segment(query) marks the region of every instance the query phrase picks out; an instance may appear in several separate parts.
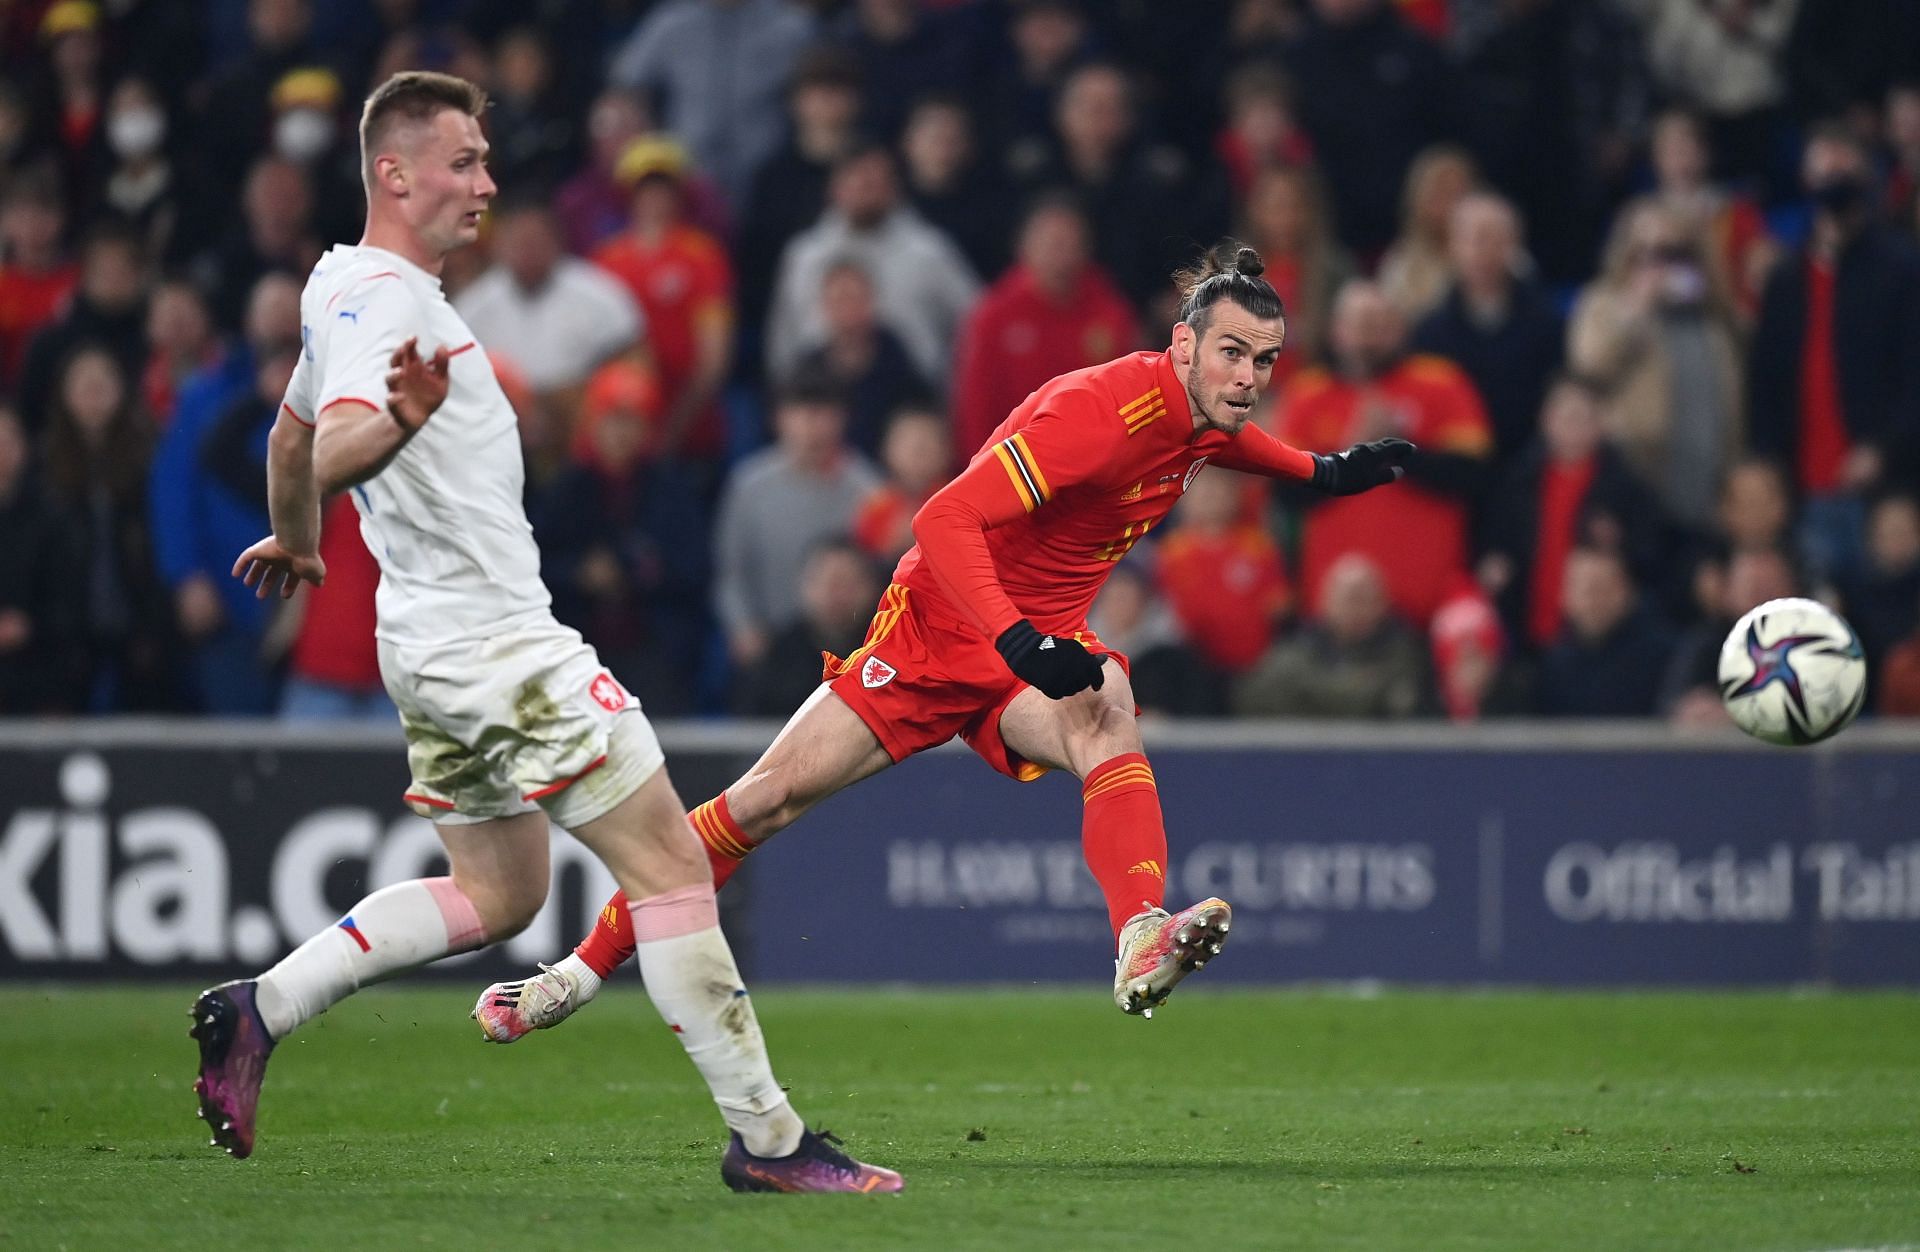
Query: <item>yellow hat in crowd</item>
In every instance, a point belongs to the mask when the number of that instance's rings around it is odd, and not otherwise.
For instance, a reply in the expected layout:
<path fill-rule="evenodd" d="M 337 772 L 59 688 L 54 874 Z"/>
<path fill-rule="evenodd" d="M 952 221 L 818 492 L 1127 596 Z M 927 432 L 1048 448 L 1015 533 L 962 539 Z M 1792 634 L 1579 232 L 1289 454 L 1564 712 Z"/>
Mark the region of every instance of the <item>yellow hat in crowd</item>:
<path fill-rule="evenodd" d="M 304 67 L 290 70 L 275 83 L 271 95 L 271 106 L 277 113 L 302 106 L 331 112 L 338 108 L 342 97 L 342 86 L 337 76 L 329 69 L 322 67 Z"/>
<path fill-rule="evenodd" d="M 615 180 L 630 188 L 649 176 L 661 175 L 679 179 L 685 174 L 689 161 L 686 150 L 672 139 L 657 134 L 635 138 L 623 152 L 614 169 Z"/>
<path fill-rule="evenodd" d="M 66 34 L 90 32 L 98 29 L 101 19 L 98 6 L 90 0 L 61 0 L 49 8 L 43 17 L 39 27 L 40 38 L 50 41 Z"/>

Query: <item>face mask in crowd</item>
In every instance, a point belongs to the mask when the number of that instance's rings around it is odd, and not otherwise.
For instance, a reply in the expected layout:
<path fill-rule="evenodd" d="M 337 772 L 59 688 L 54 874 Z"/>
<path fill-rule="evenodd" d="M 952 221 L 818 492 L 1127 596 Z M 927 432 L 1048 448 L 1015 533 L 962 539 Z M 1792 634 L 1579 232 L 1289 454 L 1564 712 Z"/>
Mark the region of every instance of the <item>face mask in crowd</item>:
<path fill-rule="evenodd" d="M 281 115 L 276 121 L 274 131 L 274 146 L 277 153 L 288 160 L 304 163 L 324 153 L 332 145 L 334 128 L 332 119 L 320 110 L 308 108 L 295 108 Z"/>

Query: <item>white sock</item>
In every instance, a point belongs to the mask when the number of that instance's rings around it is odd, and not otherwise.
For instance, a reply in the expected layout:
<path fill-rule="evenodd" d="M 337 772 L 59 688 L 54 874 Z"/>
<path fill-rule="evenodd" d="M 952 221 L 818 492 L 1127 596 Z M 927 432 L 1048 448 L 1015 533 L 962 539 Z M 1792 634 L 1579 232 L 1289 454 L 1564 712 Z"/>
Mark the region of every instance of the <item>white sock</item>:
<path fill-rule="evenodd" d="M 805 1128 L 771 1071 L 760 1028 L 727 941 L 718 926 L 711 884 L 681 889 L 631 904 L 641 973 L 651 999 L 705 1079 L 728 1127 L 741 1135 L 748 1152 L 761 1157 L 788 1156 L 797 1149 Z"/>
<path fill-rule="evenodd" d="M 576 954 L 571 952 L 554 966 L 555 970 L 569 974 L 574 978 L 578 987 L 576 1005 L 583 1005 L 595 997 L 603 984 L 603 979 L 583 960 Z"/>
<path fill-rule="evenodd" d="M 384 888 L 359 901 L 340 922 L 312 937 L 258 978 L 257 1004 L 270 1035 L 279 1040 L 359 988 L 446 956 L 484 946 L 484 929 L 470 899 L 447 877 L 407 881 Z"/>

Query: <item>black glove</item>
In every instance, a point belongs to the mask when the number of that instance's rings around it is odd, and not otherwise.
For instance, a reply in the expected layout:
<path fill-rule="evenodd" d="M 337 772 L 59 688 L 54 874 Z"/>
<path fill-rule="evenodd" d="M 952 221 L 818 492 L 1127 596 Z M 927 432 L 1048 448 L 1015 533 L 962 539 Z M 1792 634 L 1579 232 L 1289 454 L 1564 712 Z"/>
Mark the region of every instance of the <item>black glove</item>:
<path fill-rule="evenodd" d="M 1353 495 L 1394 482 L 1405 473 L 1404 464 L 1416 450 L 1415 445 L 1405 439 L 1388 438 L 1357 445 L 1333 456 L 1314 454 L 1316 465 L 1311 483 L 1315 488 L 1335 496 Z"/>
<path fill-rule="evenodd" d="M 1021 619 L 1000 634 L 994 644 L 1010 670 L 1019 678 L 1052 699 L 1064 699 L 1088 688 L 1100 689 L 1104 683 L 1103 660 L 1091 654 L 1077 641 L 1070 637 L 1040 634 L 1027 619 Z"/>

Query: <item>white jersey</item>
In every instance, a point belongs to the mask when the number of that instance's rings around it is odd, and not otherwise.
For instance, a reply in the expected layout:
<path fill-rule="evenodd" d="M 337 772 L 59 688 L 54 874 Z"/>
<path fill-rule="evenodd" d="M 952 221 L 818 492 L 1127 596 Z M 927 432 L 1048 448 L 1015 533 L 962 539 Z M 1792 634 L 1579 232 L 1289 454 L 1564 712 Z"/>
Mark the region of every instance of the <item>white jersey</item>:
<path fill-rule="evenodd" d="M 446 298 L 437 277 L 383 248 L 341 245 L 331 248 L 315 266 L 301 298 L 303 349 L 285 401 L 295 417 L 311 425 L 330 404 L 351 399 L 384 410 L 391 354 L 411 336 L 425 359 L 443 345 L 451 352 L 449 394 L 441 407 L 380 473 L 352 490 L 365 541 L 382 570 L 377 596 L 377 636 L 393 645 L 420 646 L 480 638 L 549 616 L 550 597 L 539 576 L 539 555 L 522 501 L 524 469 L 516 417 L 475 337 Z"/>

